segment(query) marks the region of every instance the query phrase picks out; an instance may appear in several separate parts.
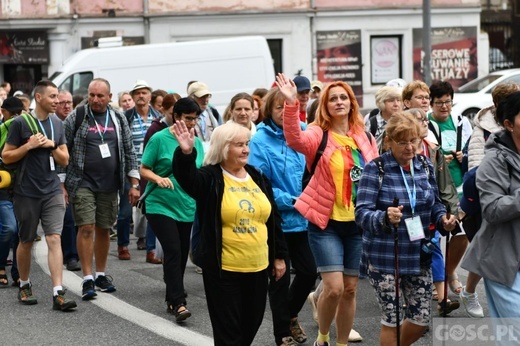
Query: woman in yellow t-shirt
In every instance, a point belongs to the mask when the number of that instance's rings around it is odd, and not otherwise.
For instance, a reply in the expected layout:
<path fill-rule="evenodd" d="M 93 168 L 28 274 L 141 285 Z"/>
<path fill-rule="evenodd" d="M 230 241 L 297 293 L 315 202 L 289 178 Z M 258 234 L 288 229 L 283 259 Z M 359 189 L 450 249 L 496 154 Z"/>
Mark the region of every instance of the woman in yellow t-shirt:
<path fill-rule="evenodd" d="M 173 175 L 186 193 L 196 200 L 198 221 L 200 226 L 200 242 L 193 254 L 202 268 L 207 303 L 212 325 L 215 345 L 248 345 L 252 343 L 262 321 L 266 303 L 269 269 L 277 280 L 286 272 L 285 261 L 287 250 L 270 182 L 259 170 L 248 164 L 250 132 L 246 127 L 233 122 L 229 122 L 215 129 L 212 135 L 209 150 L 206 154 L 202 168 L 197 169 L 195 162 L 197 151 L 194 147 L 195 134 L 193 130 L 188 130 L 184 122 L 180 121 L 173 125 L 173 132 L 180 146 L 175 151 L 173 159 Z"/>

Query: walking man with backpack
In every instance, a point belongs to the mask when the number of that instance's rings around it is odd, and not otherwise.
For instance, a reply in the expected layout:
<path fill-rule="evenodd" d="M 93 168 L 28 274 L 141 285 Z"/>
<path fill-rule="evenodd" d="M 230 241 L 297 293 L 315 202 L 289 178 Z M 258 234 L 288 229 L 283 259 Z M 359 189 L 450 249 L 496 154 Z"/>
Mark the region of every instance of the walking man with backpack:
<path fill-rule="evenodd" d="M 73 215 L 78 229 L 77 246 L 83 274 L 82 300 L 90 300 L 96 296 L 96 286 L 103 292 L 113 292 L 117 289 L 112 283 L 112 278 L 105 273 L 110 243 L 110 230 L 117 217 L 117 205 L 118 191 L 124 189 L 124 184 L 127 178 L 132 186 L 127 198 L 133 206 L 139 197 L 139 177 L 136 156 L 132 142 L 132 136 L 124 115 L 108 106 L 112 96 L 109 81 L 99 78 L 91 80 L 88 90 L 88 104 L 79 107 L 64 120 L 65 134 L 70 152 L 70 164 L 63 176 L 66 190 L 72 204 Z M 95 267 L 95 279 L 92 270 L 93 256 L 96 260 Z"/>
<path fill-rule="evenodd" d="M 62 284 L 62 265 L 61 234 L 65 209 L 65 201 L 64 196 L 57 173 L 57 166 L 67 167 L 69 157 L 62 123 L 54 113 L 58 104 L 58 89 L 51 81 L 41 81 L 36 84 L 34 92 L 36 108 L 29 116 L 22 116 L 14 119 L 10 126 L 7 141 L 2 153 L 2 159 L 5 164 L 18 163 L 16 174 L 16 183 L 14 189 L 14 211 L 18 222 L 20 243 L 17 250 L 17 259 L 20 276 L 20 288 L 18 294 L 18 300 L 23 304 L 32 305 L 37 303 L 37 298 L 33 295 L 31 282 L 29 277 L 30 271 L 32 246 L 37 234 L 37 228 L 40 220 L 49 250 L 48 262 L 53 288 L 53 309 L 64 311 L 72 309 L 77 306 L 75 301 L 66 297 Z"/>

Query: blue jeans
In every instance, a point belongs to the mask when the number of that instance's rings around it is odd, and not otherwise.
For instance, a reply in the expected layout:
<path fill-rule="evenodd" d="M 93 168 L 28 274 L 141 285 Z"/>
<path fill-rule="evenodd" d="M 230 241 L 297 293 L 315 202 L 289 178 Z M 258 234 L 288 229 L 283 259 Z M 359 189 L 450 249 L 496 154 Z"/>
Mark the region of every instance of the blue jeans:
<path fill-rule="evenodd" d="M 5 269 L 11 245 L 13 248 L 13 263 L 11 269 L 11 275 L 14 281 L 19 278 L 18 268 L 17 270 L 16 252 L 19 241 L 17 221 L 14 212 L 12 202 L 7 200 L 0 200 L 0 220 L 1 224 L 0 231 L 0 268 Z"/>
<path fill-rule="evenodd" d="M 484 282 L 488 305 L 489 313 L 494 326 L 495 338 L 495 344 L 502 346 L 517 344 L 520 339 L 520 331 L 518 325 L 518 319 L 520 316 L 520 271 L 517 271 L 513 285 L 511 288 L 494 281 L 484 278 Z"/>
<path fill-rule="evenodd" d="M 497 282 L 484 278 L 484 281 L 490 317 L 501 318 L 520 318 L 520 272 L 517 272 L 513 286 L 510 288 Z"/>
<path fill-rule="evenodd" d="M 129 202 L 128 197 L 129 192 L 130 188 L 130 184 L 127 180 L 124 186 L 124 190 L 120 191 L 119 212 L 118 211 L 117 227 L 116 225 L 117 230 L 118 246 L 128 246 L 130 239 L 130 227 L 132 215 L 132 207 Z"/>
<path fill-rule="evenodd" d="M 70 202 L 66 209 L 65 213 L 62 233 L 61 238 L 61 243 L 64 263 L 67 263 L 69 260 L 74 259 L 79 260 L 77 249 L 76 238 L 77 232 L 72 213 L 72 205 Z"/>
<path fill-rule="evenodd" d="M 154 232 L 152 228 L 151 227 L 150 223 L 147 223 L 146 236 L 146 249 L 147 253 L 151 253 L 150 252 L 155 250 L 156 246 L 156 237 Z"/>

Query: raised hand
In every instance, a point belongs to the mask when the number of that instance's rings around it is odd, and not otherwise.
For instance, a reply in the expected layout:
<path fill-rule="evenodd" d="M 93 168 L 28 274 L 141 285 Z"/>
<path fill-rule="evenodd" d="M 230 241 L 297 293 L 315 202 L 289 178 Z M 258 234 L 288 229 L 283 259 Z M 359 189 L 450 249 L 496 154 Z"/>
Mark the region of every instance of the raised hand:
<path fill-rule="evenodd" d="M 284 96 L 286 100 L 287 104 L 294 105 L 296 102 L 297 88 L 293 81 L 284 74 L 283 73 L 279 73 L 276 77 L 276 84 L 279 89 Z"/>
<path fill-rule="evenodd" d="M 170 128 L 170 133 L 175 136 L 179 144 L 179 146 L 184 154 L 191 154 L 194 146 L 195 136 L 194 128 L 188 130 L 184 121 L 180 120 L 175 122 Z"/>

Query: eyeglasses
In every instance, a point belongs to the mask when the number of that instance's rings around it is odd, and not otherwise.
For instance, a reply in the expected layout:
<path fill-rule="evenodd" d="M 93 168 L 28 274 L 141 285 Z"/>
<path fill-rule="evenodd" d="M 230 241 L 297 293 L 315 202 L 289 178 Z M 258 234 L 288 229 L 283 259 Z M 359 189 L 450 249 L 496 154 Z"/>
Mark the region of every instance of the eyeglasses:
<path fill-rule="evenodd" d="M 200 117 L 195 117 L 185 116 L 183 120 L 186 122 L 196 122 L 199 118 Z"/>
<path fill-rule="evenodd" d="M 399 147 L 404 148 L 409 146 L 410 145 L 413 147 L 417 146 L 421 140 L 416 138 L 410 141 L 400 141 L 398 142 L 392 139 Z"/>
<path fill-rule="evenodd" d="M 427 118 L 422 119 L 418 118 L 417 120 L 422 123 L 428 125 L 430 122 L 431 121 Z"/>
<path fill-rule="evenodd" d="M 434 101 L 433 104 L 438 107 L 440 107 L 444 106 L 449 107 L 453 105 L 453 101 L 452 100 L 449 100 L 445 101 Z"/>
<path fill-rule="evenodd" d="M 429 100 L 430 98 L 429 96 L 420 95 L 412 97 L 417 100 Z"/>
<path fill-rule="evenodd" d="M 59 102 L 59 105 L 63 106 L 64 105 L 71 105 L 74 103 L 71 101 L 63 101 Z"/>

